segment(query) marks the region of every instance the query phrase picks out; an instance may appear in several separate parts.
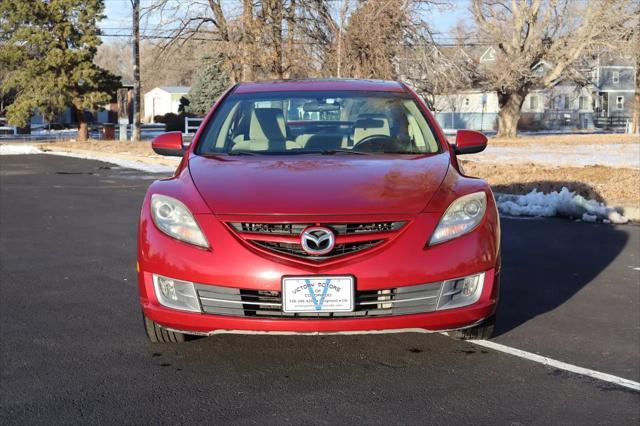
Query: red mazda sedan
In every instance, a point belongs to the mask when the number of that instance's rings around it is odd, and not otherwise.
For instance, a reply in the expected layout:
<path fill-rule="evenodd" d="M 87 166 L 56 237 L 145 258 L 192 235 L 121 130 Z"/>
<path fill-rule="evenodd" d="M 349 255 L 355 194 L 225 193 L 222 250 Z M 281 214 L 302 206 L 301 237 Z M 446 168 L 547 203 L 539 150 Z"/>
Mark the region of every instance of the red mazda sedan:
<path fill-rule="evenodd" d="M 492 332 L 499 291 L 500 255 L 500 224 L 493 195 L 486 181 L 465 176 L 455 156 L 482 151 L 488 140 L 479 132 L 459 130 L 455 145 L 450 145 L 423 101 L 404 83 L 387 81 L 311 80 L 237 84 L 218 99 L 189 146 L 184 149 L 180 132 L 163 134 L 151 143 L 157 154 L 183 156 L 174 177 L 154 182 L 147 191 L 140 218 L 138 240 L 139 292 L 147 335 L 152 342 L 182 342 L 190 335 L 213 335 L 219 333 L 345 333 L 403 331 L 447 331 L 460 338 L 488 338 Z"/>

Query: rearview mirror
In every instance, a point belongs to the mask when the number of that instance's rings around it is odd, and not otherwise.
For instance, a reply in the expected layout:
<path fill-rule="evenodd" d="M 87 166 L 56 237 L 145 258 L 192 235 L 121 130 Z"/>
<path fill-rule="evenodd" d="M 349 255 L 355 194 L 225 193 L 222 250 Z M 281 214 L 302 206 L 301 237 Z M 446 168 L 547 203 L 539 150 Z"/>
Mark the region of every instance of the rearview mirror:
<path fill-rule="evenodd" d="M 454 146 L 454 151 L 457 155 L 478 153 L 482 151 L 486 148 L 488 139 L 485 135 L 477 131 L 471 130 L 458 130 L 456 136 L 456 142 Z"/>
<path fill-rule="evenodd" d="M 183 145 L 182 134 L 179 130 L 174 132 L 168 132 L 155 137 L 152 141 L 152 147 L 153 151 L 160 155 L 167 156 L 177 156 L 182 157 L 185 151 Z"/>

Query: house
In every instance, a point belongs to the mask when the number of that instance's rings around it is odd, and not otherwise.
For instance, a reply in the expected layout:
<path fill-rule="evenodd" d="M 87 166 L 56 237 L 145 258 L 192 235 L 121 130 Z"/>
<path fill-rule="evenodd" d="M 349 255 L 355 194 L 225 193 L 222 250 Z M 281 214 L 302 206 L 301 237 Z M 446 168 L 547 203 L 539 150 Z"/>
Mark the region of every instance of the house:
<path fill-rule="evenodd" d="M 190 87 L 186 86 L 166 86 L 162 87 L 157 87 L 144 94 L 144 121 L 148 123 L 154 122 L 154 117 L 160 115 L 164 115 L 168 113 L 173 113 L 178 114 L 178 110 L 180 105 L 180 99 L 188 94 Z"/>
<path fill-rule="evenodd" d="M 497 94 L 494 92 L 486 92 L 479 90 L 468 90 L 452 94 L 440 95 L 435 96 L 434 103 L 434 112 L 437 120 L 441 126 L 446 129 L 474 129 L 482 131 L 495 130 L 497 117 L 499 111 Z"/>
<path fill-rule="evenodd" d="M 636 70 L 631 59 L 626 58 L 612 57 L 603 55 L 597 58 L 596 63 L 591 75 L 594 85 L 593 95 L 594 99 L 594 122 L 597 127 L 617 127 L 622 126 L 631 118 L 634 106 L 635 84 L 635 79 L 640 77 L 636 75 Z"/>
<path fill-rule="evenodd" d="M 591 58 L 585 58 L 582 70 L 584 81 L 582 85 L 566 80 L 559 80 L 552 88 L 534 89 L 525 97 L 518 126 L 520 130 L 550 130 L 606 128 L 623 128 L 631 118 L 633 109 L 635 89 L 636 70 L 629 58 L 604 54 Z M 433 104 L 434 112 L 438 121 L 443 128 L 454 129 L 464 128 L 484 131 L 497 129 L 496 118 L 499 111 L 496 93 L 477 90 L 467 90 L 456 93 L 435 95 Z M 480 51 L 476 50 L 465 53 L 477 59 L 482 66 L 490 66 L 496 61 L 496 50 L 491 46 Z M 539 62 L 536 71 L 543 73 L 550 68 L 549 64 Z"/>

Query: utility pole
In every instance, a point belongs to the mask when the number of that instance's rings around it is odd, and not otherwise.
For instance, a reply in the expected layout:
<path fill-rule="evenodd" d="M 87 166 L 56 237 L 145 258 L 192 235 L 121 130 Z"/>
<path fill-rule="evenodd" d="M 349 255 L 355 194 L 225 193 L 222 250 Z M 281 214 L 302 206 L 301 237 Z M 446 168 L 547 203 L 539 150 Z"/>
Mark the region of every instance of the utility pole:
<path fill-rule="evenodd" d="M 136 142 L 140 140 L 140 30 L 139 26 L 140 16 L 140 0 L 131 0 L 133 12 L 132 14 L 133 18 L 133 116 L 132 137 L 132 141 Z"/>
<path fill-rule="evenodd" d="M 348 12 L 349 4 L 349 0 L 343 0 L 342 6 L 340 11 L 339 22 L 338 40 L 337 53 L 337 77 L 341 79 L 342 52 L 342 48 L 343 28 L 346 18 Z"/>

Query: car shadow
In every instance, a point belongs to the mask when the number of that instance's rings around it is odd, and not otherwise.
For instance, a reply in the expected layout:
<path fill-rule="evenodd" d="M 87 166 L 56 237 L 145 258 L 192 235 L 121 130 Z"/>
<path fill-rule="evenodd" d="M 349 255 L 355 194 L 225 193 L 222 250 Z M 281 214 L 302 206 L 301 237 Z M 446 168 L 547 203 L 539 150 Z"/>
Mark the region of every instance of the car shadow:
<path fill-rule="evenodd" d="M 629 237 L 626 231 L 619 226 L 601 223 L 572 222 L 565 218 L 540 219 L 532 218 L 513 218 L 503 217 L 501 222 L 502 228 L 502 265 L 500 301 L 494 337 L 502 335 L 536 317 L 559 307 L 570 299 L 610 265 L 627 245 Z M 566 182 L 566 186 L 591 199 L 602 200 L 601 195 L 592 187 L 583 183 Z M 557 189 L 560 183 L 548 181 L 521 184 L 523 189 L 530 185 L 542 191 L 544 187 Z M 500 192 L 501 186 L 493 187 L 495 192 Z"/>

